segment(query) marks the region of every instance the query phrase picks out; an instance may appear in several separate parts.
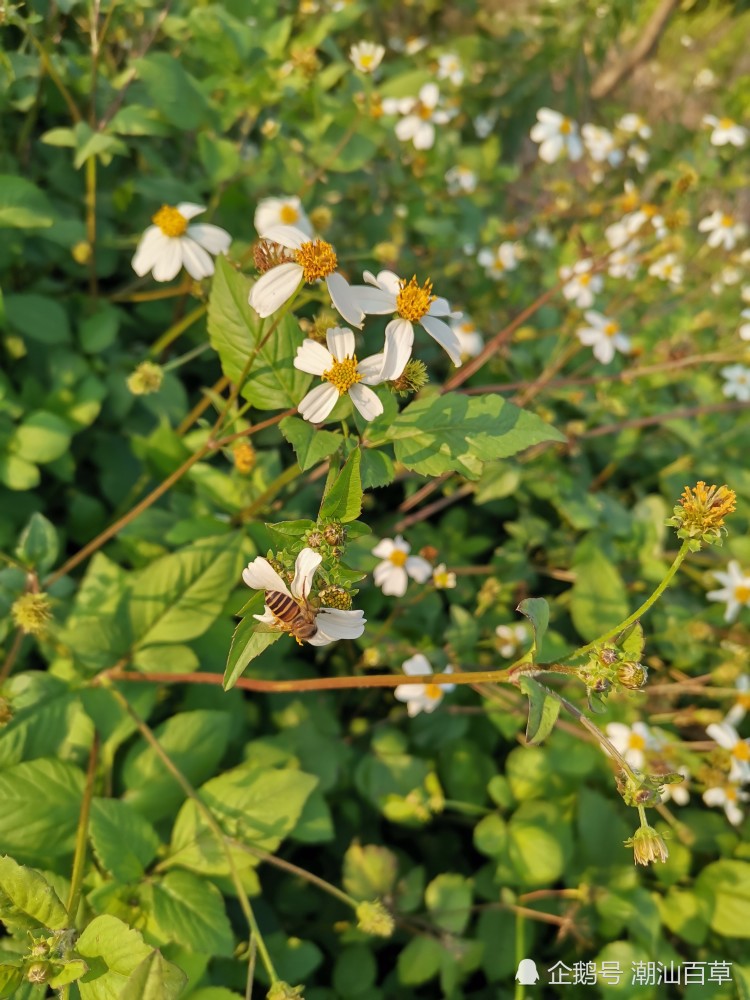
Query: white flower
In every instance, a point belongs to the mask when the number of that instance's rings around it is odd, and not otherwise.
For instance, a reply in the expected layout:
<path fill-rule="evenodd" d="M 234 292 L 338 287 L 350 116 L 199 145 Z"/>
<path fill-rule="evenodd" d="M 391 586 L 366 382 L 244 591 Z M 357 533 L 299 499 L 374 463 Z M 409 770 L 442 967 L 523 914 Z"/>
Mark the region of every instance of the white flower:
<path fill-rule="evenodd" d="M 485 248 L 481 249 L 477 257 L 478 262 L 485 270 L 488 277 L 498 280 L 502 278 L 507 271 L 515 270 L 522 255 L 522 252 L 518 244 L 507 241 L 500 244 L 494 249 Z"/>
<path fill-rule="evenodd" d="M 635 163 L 639 171 L 644 172 L 650 161 L 650 154 L 646 148 L 641 145 L 636 143 L 631 143 L 627 149 L 627 154 Z"/>
<path fill-rule="evenodd" d="M 736 560 L 731 560 L 728 564 L 726 572 L 713 570 L 712 574 L 722 586 L 722 589 L 714 590 L 706 594 L 708 600 L 725 602 L 727 606 L 725 612 L 724 619 L 728 622 L 734 621 L 742 607 L 750 607 L 750 575 L 745 574 Z M 748 399 L 750 399 L 750 381 L 748 387 Z"/>
<path fill-rule="evenodd" d="M 385 54 L 385 48 L 377 43 L 366 41 L 361 41 L 351 46 L 349 54 L 350 59 L 356 69 L 363 73 L 371 73 L 375 71 L 380 64 Z"/>
<path fill-rule="evenodd" d="M 636 135 L 643 139 L 650 139 L 652 131 L 650 127 L 641 116 L 635 113 L 627 113 L 620 118 L 616 124 L 616 128 L 630 135 Z"/>
<path fill-rule="evenodd" d="M 334 307 L 353 326 L 361 327 L 365 316 L 352 300 L 350 286 L 343 277 L 336 272 L 337 262 L 336 254 L 330 243 L 320 239 L 310 240 L 305 232 L 295 226 L 277 225 L 259 231 L 260 236 L 291 251 L 288 259 L 270 269 L 257 280 L 250 291 L 249 303 L 261 317 L 268 317 L 292 297 L 303 280 L 312 283 L 324 278 Z"/>
<path fill-rule="evenodd" d="M 355 339 L 351 329 L 335 327 L 326 332 L 328 349 L 312 339 L 306 339 L 298 349 L 294 362 L 294 368 L 324 378 L 324 383 L 311 390 L 300 403 L 298 409 L 301 416 L 312 423 L 320 423 L 326 419 L 340 397 L 348 393 L 354 405 L 366 420 L 371 420 L 383 413 L 383 404 L 369 386 L 397 378 L 401 375 L 411 353 L 411 339 L 402 330 L 391 330 L 386 336 L 384 352 L 358 361 L 355 352 Z"/>
<path fill-rule="evenodd" d="M 743 147 L 748 137 L 748 130 L 738 124 L 731 119 L 725 117 L 719 118 L 713 115 L 704 115 L 703 123 L 712 127 L 710 141 L 713 146 L 721 146 L 730 144 L 736 147 Z"/>
<path fill-rule="evenodd" d="M 725 721 L 721 723 L 713 723 L 706 727 L 707 735 L 721 747 L 729 752 L 731 756 L 731 763 L 730 780 L 744 784 L 750 781 L 750 740 L 742 739 L 734 727 Z"/>
<path fill-rule="evenodd" d="M 589 123 L 582 125 L 581 131 L 585 147 L 592 159 L 597 163 L 608 162 L 611 166 L 615 166 L 622 162 L 623 156 L 622 151 L 618 149 L 613 135 L 608 129 Z"/>
<path fill-rule="evenodd" d="M 489 113 L 479 113 L 473 120 L 474 129 L 478 138 L 483 139 L 488 137 L 495 127 L 497 116 L 493 111 Z"/>
<path fill-rule="evenodd" d="M 593 310 L 586 310 L 584 316 L 589 325 L 578 329 L 577 335 L 581 343 L 592 347 L 594 356 L 603 364 L 609 364 L 613 359 L 616 352 L 626 354 L 630 352 L 631 346 L 630 338 L 621 332 L 619 324 L 600 313 Z"/>
<path fill-rule="evenodd" d="M 611 742 L 629 764 L 634 768 L 641 769 L 645 762 L 645 750 L 658 749 L 659 742 L 645 723 L 635 722 L 631 727 L 621 723 L 613 722 L 606 725 L 606 734 Z"/>
<path fill-rule="evenodd" d="M 722 246 L 727 250 L 733 250 L 738 239 L 743 238 L 747 231 L 745 224 L 737 221 L 734 216 L 716 209 L 711 215 L 706 217 L 699 222 L 698 227 L 699 231 L 708 233 L 707 243 L 710 247 L 717 248 Z"/>
<path fill-rule="evenodd" d="M 226 253 L 232 241 L 231 236 L 222 228 L 209 224 L 189 225 L 189 220 L 206 210 L 204 206 L 190 203 L 180 203 L 175 207 L 163 205 L 152 218 L 153 224 L 146 229 L 139 242 L 132 260 L 133 270 L 141 277 L 151 271 L 154 280 L 162 282 L 172 280 L 183 266 L 196 281 L 214 274 L 214 263 L 211 255 Z"/>
<path fill-rule="evenodd" d="M 458 320 L 452 320 L 450 325 L 459 342 L 462 361 L 471 358 L 478 356 L 484 348 L 484 339 L 481 333 L 478 332 L 475 324 L 471 318 L 464 314 L 462 319 Z"/>
<path fill-rule="evenodd" d="M 437 708 L 443 697 L 444 692 L 450 692 L 455 688 L 455 684 L 431 684 L 403 684 L 396 687 L 394 693 L 398 700 L 406 703 L 408 715 L 412 718 L 422 712 L 431 713 Z M 426 657 L 421 654 L 416 654 L 401 665 L 405 673 L 412 676 L 428 675 L 433 673 L 432 667 Z M 445 669 L 444 673 L 453 673 L 453 667 L 449 664 Z"/>
<path fill-rule="evenodd" d="M 254 225 L 257 233 L 264 233 L 271 228 L 277 226 L 294 226 L 309 237 L 313 236 L 313 228 L 302 206 L 301 201 L 296 195 L 287 197 L 271 197 L 263 199 L 257 205 L 254 217 Z"/>
<path fill-rule="evenodd" d="M 555 237 L 550 229 L 545 225 L 541 225 L 536 228 L 531 237 L 533 243 L 541 249 L 548 249 L 554 247 L 556 243 Z"/>
<path fill-rule="evenodd" d="M 668 784 L 662 785 L 661 800 L 663 803 L 671 800 L 676 804 L 682 806 L 688 804 L 690 797 L 690 792 L 687 783 L 690 778 L 690 773 L 688 768 L 684 766 L 680 766 L 677 770 L 685 780 L 679 783 Z"/>
<path fill-rule="evenodd" d="M 559 271 L 560 277 L 567 282 L 562 289 L 562 293 L 567 300 L 572 301 L 580 308 L 589 308 L 593 303 L 595 294 L 599 293 L 603 286 L 603 280 L 601 275 L 591 273 L 592 261 L 588 258 L 577 262 L 573 267 L 562 266 Z"/>
<path fill-rule="evenodd" d="M 675 285 L 679 285 L 683 282 L 684 270 L 682 265 L 677 262 L 677 258 L 675 254 L 668 254 L 652 262 L 648 270 L 648 274 Z"/>
<path fill-rule="evenodd" d="M 732 825 L 737 826 L 743 822 L 744 814 L 738 803 L 742 801 L 747 801 L 750 796 L 739 788 L 737 784 L 731 783 L 724 786 L 715 786 L 707 789 L 703 794 L 703 801 L 710 806 L 723 807 L 727 818 Z"/>
<path fill-rule="evenodd" d="M 456 573 L 447 571 L 445 563 L 441 563 L 433 569 L 432 582 L 436 589 L 452 589 L 456 587 Z"/>
<path fill-rule="evenodd" d="M 312 645 L 323 646 L 339 639 L 357 639 L 363 634 L 366 621 L 361 610 L 345 610 L 323 607 L 315 611 L 308 602 L 314 576 L 323 557 L 310 548 L 304 548 L 296 558 L 294 579 L 289 587 L 265 557 L 258 557 L 248 564 L 242 574 L 243 580 L 248 587 L 269 592 L 278 592 L 292 598 L 311 613 L 317 631 L 305 641 Z M 260 623 L 279 631 L 288 631 L 266 604 L 264 615 L 253 615 Z"/>
<path fill-rule="evenodd" d="M 540 108 L 537 113 L 537 122 L 531 129 L 530 136 L 533 141 L 540 144 L 539 155 L 542 160 L 548 163 L 554 163 L 565 151 L 572 162 L 580 159 L 583 153 L 583 147 L 578 132 L 578 128 L 576 123 L 558 112 L 548 108 Z"/>
<path fill-rule="evenodd" d="M 414 336 L 413 323 L 418 322 L 423 328 L 448 354 L 456 367 L 461 365 L 461 350 L 459 340 L 442 317 L 457 319 L 461 318 L 461 312 L 452 312 L 448 300 L 432 295 L 432 283 L 428 278 L 421 287 L 414 276 L 408 282 L 389 270 L 382 270 L 376 276 L 368 271 L 364 272 L 365 285 L 352 286 L 350 290 L 357 306 L 364 315 L 384 315 L 395 312 L 398 316 L 386 326 L 386 338 L 389 333 L 406 338 Z"/>
<path fill-rule="evenodd" d="M 696 75 L 693 82 L 696 89 L 700 91 L 707 90 L 715 86 L 717 82 L 717 78 L 715 74 L 711 69 L 706 67 L 701 69 Z"/>
<path fill-rule="evenodd" d="M 463 82 L 464 76 L 464 72 L 460 58 L 455 53 L 446 53 L 438 57 L 438 63 L 437 76 L 439 80 L 448 79 L 453 84 L 458 86 Z"/>
<path fill-rule="evenodd" d="M 518 651 L 526 642 L 528 638 L 528 631 L 526 626 L 522 624 L 515 625 L 500 625 L 495 628 L 495 634 L 500 641 L 498 648 L 500 655 L 505 658 L 511 658 L 515 656 Z"/>
<path fill-rule="evenodd" d="M 463 192 L 469 194 L 475 192 L 477 185 L 477 176 L 475 172 L 468 168 L 460 165 L 456 165 L 448 170 L 445 174 L 445 180 L 450 194 L 458 194 Z"/>
<path fill-rule="evenodd" d="M 741 310 L 741 319 L 748 321 L 741 324 L 738 331 L 740 338 L 746 341 L 750 340 L 750 308 Z"/>
<path fill-rule="evenodd" d="M 390 596 L 403 596 L 406 591 L 409 576 L 419 583 L 425 583 L 432 575 L 432 567 L 428 561 L 418 556 L 410 556 L 411 546 L 399 535 L 394 539 L 382 539 L 372 551 L 373 555 L 383 560 L 375 568 L 373 574 L 375 584 L 381 587 L 383 594 Z"/>
<path fill-rule="evenodd" d="M 738 693 L 735 702 L 726 715 L 725 721 L 731 725 L 735 726 L 742 721 L 750 708 L 750 674 L 742 674 L 737 679 L 735 683 L 735 687 Z"/>
<path fill-rule="evenodd" d="M 413 35 L 404 40 L 397 37 L 391 37 L 388 41 L 390 48 L 397 52 L 402 52 L 408 55 L 412 55 L 417 53 L 426 47 L 429 43 L 428 37 L 422 36 L 417 36 Z"/>
<path fill-rule="evenodd" d="M 639 266 L 637 255 L 641 245 L 637 239 L 631 241 L 612 251 L 608 259 L 608 274 L 612 277 L 618 278 L 623 277 L 631 280 L 636 277 Z"/>
<path fill-rule="evenodd" d="M 453 112 L 439 107 L 441 99 L 438 86 L 434 83 L 428 83 L 423 85 L 417 98 L 387 98 L 382 101 L 382 109 L 385 114 L 399 114 L 403 116 L 395 127 L 396 136 L 402 141 L 412 141 L 415 148 L 421 150 L 431 149 L 435 140 L 435 124 L 446 124 L 453 116 Z"/>
<path fill-rule="evenodd" d="M 725 379 L 725 383 L 723 387 L 723 394 L 728 398 L 735 398 L 742 402 L 750 402 L 750 368 L 740 364 L 735 364 L 721 369 L 720 372 Z"/>

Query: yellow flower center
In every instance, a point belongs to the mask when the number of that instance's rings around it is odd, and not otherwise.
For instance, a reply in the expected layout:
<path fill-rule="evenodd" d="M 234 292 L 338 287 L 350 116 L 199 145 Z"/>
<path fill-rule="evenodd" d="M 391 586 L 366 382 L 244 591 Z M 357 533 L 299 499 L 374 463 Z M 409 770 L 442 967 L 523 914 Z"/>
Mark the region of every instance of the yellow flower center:
<path fill-rule="evenodd" d="M 429 312 L 430 307 L 436 296 L 432 295 L 432 283 L 430 279 L 426 280 L 421 287 L 417 282 L 415 274 L 408 283 L 403 278 L 400 282 L 401 288 L 397 296 L 396 303 L 397 311 L 400 316 L 410 322 L 416 322 Z"/>
<path fill-rule="evenodd" d="M 374 59 L 374 55 L 370 53 L 360 53 L 359 58 L 360 66 L 364 69 L 369 69 L 373 65 Z"/>
<path fill-rule="evenodd" d="M 312 283 L 333 273 L 337 266 L 337 257 L 332 245 L 323 240 L 317 239 L 316 240 L 303 243 L 294 255 L 297 263 L 303 268 L 304 280 L 308 283 Z"/>
<path fill-rule="evenodd" d="M 654 217 L 658 213 L 658 209 L 655 205 L 646 203 L 642 207 L 642 211 L 647 218 L 650 219 Z"/>
<path fill-rule="evenodd" d="M 448 585 L 450 577 L 448 571 L 443 572 L 434 574 L 434 583 L 436 587 L 446 589 Z"/>
<path fill-rule="evenodd" d="M 590 283 L 591 277 L 590 273 L 584 273 L 578 276 L 578 280 L 580 284 L 585 287 Z"/>
<path fill-rule="evenodd" d="M 409 554 L 401 550 L 395 549 L 388 558 L 392 564 L 398 567 L 403 567 L 407 560 Z"/>
<path fill-rule="evenodd" d="M 343 361 L 334 360 L 331 368 L 323 373 L 322 378 L 330 382 L 338 391 L 340 395 L 345 395 L 353 385 L 361 381 L 362 376 L 357 370 L 357 360 L 356 356 L 346 356 Z"/>
<path fill-rule="evenodd" d="M 740 603 L 744 603 L 750 600 L 750 586 L 743 584 L 739 584 L 735 587 L 734 594 L 735 600 Z"/>
<path fill-rule="evenodd" d="M 728 228 L 734 226 L 734 216 L 727 214 L 723 214 L 721 221 L 721 225 Z"/>
<path fill-rule="evenodd" d="M 631 733 L 628 742 L 629 749 L 641 751 L 645 748 L 646 744 L 645 738 L 641 735 L 637 733 Z"/>
<path fill-rule="evenodd" d="M 178 237 L 184 234 L 188 225 L 188 221 L 175 207 L 164 205 L 152 216 L 152 221 L 162 232 L 166 237 Z"/>
<path fill-rule="evenodd" d="M 299 218 L 299 212 L 293 205 L 285 204 L 281 207 L 280 214 L 280 219 L 282 224 L 287 225 L 291 225 L 297 222 Z"/>
<path fill-rule="evenodd" d="M 736 700 L 736 704 L 746 710 L 750 710 L 750 694 L 740 694 Z"/>
<path fill-rule="evenodd" d="M 424 693 L 430 700 L 439 700 L 442 696 L 441 686 L 433 683 L 425 685 Z"/>
<path fill-rule="evenodd" d="M 572 122 L 567 118 L 563 118 L 559 128 L 560 135 L 569 135 L 572 131 Z"/>
<path fill-rule="evenodd" d="M 734 127 L 735 123 L 732 119 L 726 118 L 721 118 L 718 124 L 721 129 L 729 129 Z"/>
<path fill-rule="evenodd" d="M 739 760 L 745 762 L 750 761 L 750 744 L 745 741 L 741 740 L 736 743 L 731 752 L 734 757 Z"/>
<path fill-rule="evenodd" d="M 603 331 L 607 337 L 612 337 L 616 335 L 619 331 L 619 325 L 614 322 L 608 322 L 605 326 Z"/>
<path fill-rule="evenodd" d="M 707 487 L 704 481 L 699 481 L 694 488 L 685 486 L 680 502 L 682 512 L 677 506 L 674 511 L 679 517 L 682 527 L 688 530 L 691 537 L 707 531 L 714 532 L 723 526 L 725 517 L 735 511 L 736 501 L 736 494 L 725 485 L 718 487 L 714 485 Z"/>
<path fill-rule="evenodd" d="M 725 792 L 725 797 L 728 802 L 735 802 L 737 798 L 737 789 L 731 786 L 726 786 L 724 790 Z"/>

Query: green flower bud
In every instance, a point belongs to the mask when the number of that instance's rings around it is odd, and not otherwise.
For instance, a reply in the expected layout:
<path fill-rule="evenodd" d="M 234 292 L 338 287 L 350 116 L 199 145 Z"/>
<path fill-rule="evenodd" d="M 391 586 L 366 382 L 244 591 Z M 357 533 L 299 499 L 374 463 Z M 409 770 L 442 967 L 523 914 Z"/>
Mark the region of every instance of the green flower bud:
<path fill-rule="evenodd" d="M 394 919 L 382 902 L 378 900 L 360 902 L 357 906 L 356 911 L 359 929 L 370 935 L 384 937 L 390 937 L 394 929 Z"/>
<path fill-rule="evenodd" d="M 37 635 L 43 633 L 52 617 L 49 595 L 43 593 L 27 593 L 16 599 L 11 608 L 11 615 L 16 626 L 26 634 Z"/>
<path fill-rule="evenodd" d="M 133 395 L 146 395 L 158 392 L 162 384 L 164 372 L 161 366 L 149 361 L 143 361 L 127 379 L 128 388 Z"/>
<path fill-rule="evenodd" d="M 303 994 L 304 986 L 291 986 L 287 983 L 282 981 L 277 981 L 270 988 L 266 996 L 268 1000 L 304 1000 Z"/>

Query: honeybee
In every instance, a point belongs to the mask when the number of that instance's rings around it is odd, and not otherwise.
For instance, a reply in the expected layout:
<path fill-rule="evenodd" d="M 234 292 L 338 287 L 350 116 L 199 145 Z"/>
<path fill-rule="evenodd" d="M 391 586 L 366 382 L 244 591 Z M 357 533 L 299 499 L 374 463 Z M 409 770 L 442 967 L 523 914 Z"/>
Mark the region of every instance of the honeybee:
<path fill-rule="evenodd" d="M 310 639 L 317 631 L 315 620 L 317 610 L 304 598 L 300 601 L 279 591 L 265 591 L 265 603 L 269 611 L 274 615 L 276 622 L 274 627 L 291 635 L 301 645 L 303 640 Z"/>

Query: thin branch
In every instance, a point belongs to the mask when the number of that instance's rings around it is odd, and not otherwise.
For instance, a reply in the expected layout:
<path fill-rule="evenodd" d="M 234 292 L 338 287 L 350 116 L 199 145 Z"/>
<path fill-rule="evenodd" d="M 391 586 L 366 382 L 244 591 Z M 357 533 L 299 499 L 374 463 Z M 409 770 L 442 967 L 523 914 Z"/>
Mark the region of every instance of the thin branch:
<path fill-rule="evenodd" d="M 628 54 L 620 61 L 600 74 L 591 86 L 591 97 L 595 100 L 600 100 L 609 96 L 620 84 L 628 76 L 635 70 L 638 65 L 648 59 L 655 51 L 672 14 L 680 6 L 680 0 L 662 0 L 645 26 L 641 36 Z"/>

